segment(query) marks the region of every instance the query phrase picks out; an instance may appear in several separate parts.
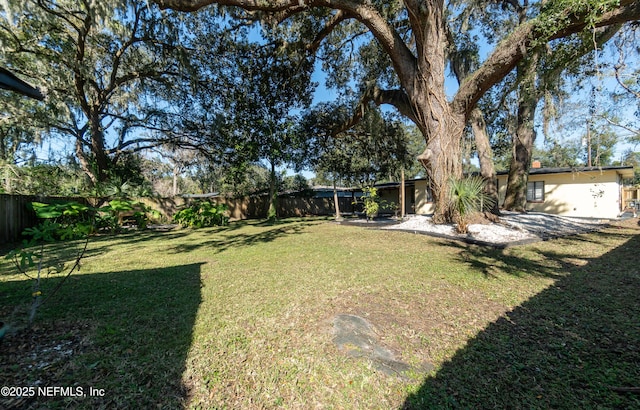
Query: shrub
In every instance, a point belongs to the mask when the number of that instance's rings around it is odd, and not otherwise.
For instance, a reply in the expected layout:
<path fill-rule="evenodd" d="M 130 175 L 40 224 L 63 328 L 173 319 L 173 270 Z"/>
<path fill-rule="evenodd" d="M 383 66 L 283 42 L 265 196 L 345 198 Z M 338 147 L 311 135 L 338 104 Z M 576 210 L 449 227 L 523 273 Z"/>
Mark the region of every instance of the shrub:
<path fill-rule="evenodd" d="M 156 211 L 147 206 L 143 202 L 124 199 L 112 199 L 107 205 L 100 208 L 100 212 L 97 223 L 100 228 L 116 232 L 120 231 L 124 222 L 130 220 L 134 223 L 138 229 L 145 229 L 151 218 L 157 218 L 161 215 Z"/>
<path fill-rule="evenodd" d="M 389 202 L 380 198 L 377 188 L 373 187 L 365 187 L 362 189 L 364 196 L 359 200 L 352 203 L 356 205 L 362 204 L 367 220 L 371 220 L 377 216 L 380 211 L 390 211 L 395 212 L 397 205 L 393 202 Z"/>
<path fill-rule="evenodd" d="M 376 217 L 379 211 L 380 206 L 378 193 L 376 188 L 372 187 L 365 187 L 362 191 L 366 194 L 363 198 L 364 205 L 364 209 L 367 219 L 370 220 Z"/>
<path fill-rule="evenodd" d="M 189 207 L 179 211 L 174 216 L 174 221 L 183 226 L 197 228 L 216 226 L 223 226 L 228 224 L 228 217 L 225 215 L 228 208 L 225 204 L 213 204 L 208 201 L 194 201 Z"/>
<path fill-rule="evenodd" d="M 51 237 L 51 241 L 60 239 L 64 240 L 82 238 L 93 232 L 96 213 L 94 208 L 72 201 L 48 204 L 37 202 L 30 202 L 29 207 L 35 211 L 37 217 L 45 221 L 33 228 L 26 229 L 23 234 L 29 236 L 34 236 L 33 230 L 41 228 L 43 223 L 47 222 L 48 226 L 46 230 Z"/>
<path fill-rule="evenodd" d="M 475 176 L 458 179 L 450 179 L 449 188 L 450 186 L 450 199 L 458 232 L 463 233 L 467 233 L 468 229 L 467 218 L 471 213 L 480 211 L 484 208 L 490 208 L 493 204 L 493 199 L 484 193 L 484 179 L 480 177 Z"/>

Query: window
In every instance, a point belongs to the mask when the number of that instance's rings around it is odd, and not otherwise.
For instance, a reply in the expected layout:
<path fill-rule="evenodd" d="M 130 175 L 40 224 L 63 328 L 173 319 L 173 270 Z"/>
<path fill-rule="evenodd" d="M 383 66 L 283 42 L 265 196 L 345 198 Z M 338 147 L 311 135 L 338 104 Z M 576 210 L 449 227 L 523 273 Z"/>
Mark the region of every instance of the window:
<path fill-rule="evenodd" d="M 528 202 L 544 202 L 544 181 L 538 181 L 534 182 L 528 182 L 527 185 L 527 198 L 526 198 Z"/>
<path fill-rule="evenodd" d="M 426 188 L 425 201 L 426 203 L 430 203 L 433 202 L 433 197 L 431 188 L 428 185 Z"/>

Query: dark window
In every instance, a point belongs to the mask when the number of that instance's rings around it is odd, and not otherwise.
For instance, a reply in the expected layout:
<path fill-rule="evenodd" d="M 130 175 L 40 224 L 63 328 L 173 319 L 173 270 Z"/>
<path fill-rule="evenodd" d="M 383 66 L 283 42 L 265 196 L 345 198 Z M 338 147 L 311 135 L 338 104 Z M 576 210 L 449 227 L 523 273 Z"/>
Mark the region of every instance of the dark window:
<path fill-rule="evenodd" d="M 428 204 L 429 203 L 433 202 L 433 198 L 431 188 L 428 186 L 426 187 L 425 200 Z"/>
<path fill-rule="evenodd" d="M 544 181 L 537 181 L 535 182 L 528 182 L 527 187 L 527 202 L 544 202 Z"/>

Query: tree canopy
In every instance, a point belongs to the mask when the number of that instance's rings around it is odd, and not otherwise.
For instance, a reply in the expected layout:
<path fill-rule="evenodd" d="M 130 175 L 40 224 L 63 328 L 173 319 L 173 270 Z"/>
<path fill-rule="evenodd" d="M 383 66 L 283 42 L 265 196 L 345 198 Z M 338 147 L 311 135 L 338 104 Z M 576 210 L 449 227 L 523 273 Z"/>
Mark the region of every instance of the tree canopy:
<path fill-rule="evenodd" d="M 363 118 L 368 103 L 389 104 L 416 124 L 425 138 L 426 148 L 419 158 L 426 168 L 436 203 L 435 220 L 452 220 L 447 185 L 450 177 L 461 177 L 461 141 L 465 125 L 480 98 L 494 85 L 500 81 L 536 48 L 548 42 L 600 27 L 638 19 L 640 15 L 640 2 L 628 0 L 616 2 L 601 0 L 578 1 L 574 0 L 535 3 L 514 26 L 497 24 L 482 28 L 495 45 L 493 51 L 470 72 L 453 95 L 449 97 L 445 88 L 447 45 L 451 38 L 449 22 L 456 19 L 466 19 L 483 9 L 513 7 L 517 2 L 454 1 L 448 4 L 440 0 L 392 2 L 373 1 L 364 3 L 347 0 L 283 0 L 267 2 L 255 0 L 155 0 L 162 7 L 185 11 L 197 10 L 208 5 L 235 6 L 233 17 L 239 21 L 260 21 L 281 39 L 292 44 L 303 44 L 310 53 L 318 57 L 330 74 L 330 83 L 344 88 L 355 82 L 360 101 L 349 120 L 338 131 L 349 128 Z"/>
<path fill-rule="evenodd" d="M 26 108 L 23 100 L 13 95 L 5 100 L 3 109 L 29 119 L 28 126 L 21 126 L 12 121 L 12 127 L 2 126 L 3 132 L 16 138 L 28 128 L 29 133 L 37 132 L 73 138 L 76 154 L 84 171 L 94 185 L 107 180 L 111 166 L 125 150 L 139 150 L 154 145 L 155 140 L 132 134 L 132 130 L 158 127 L 165 112 L 156 102 L 159 88 L 170 88 L 177 82 L 172 79 L 184 73 L 185 51 L 180 44 L 178 34 L 178 21 L 162 16 L 160 12 L 144 4 L 116 2 L 28 0 L 3 2 L 5 12 L 0 14 L 0 41 L 6 64 L 44 90 L 46 97 L 45 104 L 31 103 Z"/>

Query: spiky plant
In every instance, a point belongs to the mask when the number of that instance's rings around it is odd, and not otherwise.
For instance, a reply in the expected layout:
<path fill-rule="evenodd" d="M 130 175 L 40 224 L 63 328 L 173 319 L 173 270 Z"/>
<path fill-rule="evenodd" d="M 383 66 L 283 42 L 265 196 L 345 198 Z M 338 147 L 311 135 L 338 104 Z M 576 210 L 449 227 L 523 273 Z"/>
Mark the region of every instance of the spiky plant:
<path fill-rule="evenodd" d="M 454 218 L 458 232 L 463 233 L 468 233 L 468 225 L 467 220 L 468 216 L 474 212 L 482 211 L 483 208 L 487 208 L 493 206 L 493 198 L 484 193 L 484 187 L 485 183 L 484 179 L 478 176 L 472 176 L 459 179 L 451 178 L 449 182 L 451 207 L 454 213 Z"/>

